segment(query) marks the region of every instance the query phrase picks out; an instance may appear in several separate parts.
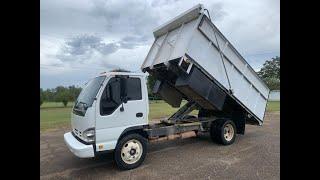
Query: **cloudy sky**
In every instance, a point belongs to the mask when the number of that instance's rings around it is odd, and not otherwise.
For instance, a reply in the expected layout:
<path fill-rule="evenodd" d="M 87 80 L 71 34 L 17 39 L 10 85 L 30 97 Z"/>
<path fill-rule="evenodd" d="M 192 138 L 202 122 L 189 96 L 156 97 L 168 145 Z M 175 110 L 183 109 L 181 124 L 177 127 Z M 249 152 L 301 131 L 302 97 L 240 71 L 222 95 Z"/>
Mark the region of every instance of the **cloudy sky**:
<path fill-rule="evenodd" d="M 141 65 L 154 39 L 152 32 L 158 26 L 197 4 L 202 3 L 209 10 L 213 22 L 243 56 L 255 70 L 259 70 L 264 62 L 272 57 L 280 56 L 280 9 L 279 0 L 261 0 L 257 1 L 245 0 L 240 1 L 228 0 L 202 0 L 198 1 L 192 0 L 112 0 L 40 0 L 40 75 L 41 79 L 40 86 L 44 88 L 51 88 L 61 85 L 65 86 L 72 85 L 82 86 L 88 79 L 102 72 L 119 67 L 138 72 Z"/>

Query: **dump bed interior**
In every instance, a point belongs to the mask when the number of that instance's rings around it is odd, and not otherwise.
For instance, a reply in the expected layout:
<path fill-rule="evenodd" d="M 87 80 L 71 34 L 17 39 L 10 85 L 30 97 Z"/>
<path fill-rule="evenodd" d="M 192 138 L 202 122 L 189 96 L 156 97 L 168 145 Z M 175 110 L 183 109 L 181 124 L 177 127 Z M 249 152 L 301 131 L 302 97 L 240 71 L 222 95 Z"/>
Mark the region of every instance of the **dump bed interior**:
<path fill-rule="evenodd" d="M 218 112 L 223 112 L 228 113 L 235 110 L 243 113 L 247 117 L 248 123 L 262 125 L 269 93 L 268 88 L 251 67 L 240 54 L 215 26 L 204 12 L 204 7 L 199 4 L 156 29 L 154 33 L 155 40 L 141 68 L 143 72 L 147 72 L 158 80 L 154 88 L 154 92 L 161 96 L 165 101 L 174 107 L 180 107 L 182 99 L 196 102 L 201 108 Z"/>

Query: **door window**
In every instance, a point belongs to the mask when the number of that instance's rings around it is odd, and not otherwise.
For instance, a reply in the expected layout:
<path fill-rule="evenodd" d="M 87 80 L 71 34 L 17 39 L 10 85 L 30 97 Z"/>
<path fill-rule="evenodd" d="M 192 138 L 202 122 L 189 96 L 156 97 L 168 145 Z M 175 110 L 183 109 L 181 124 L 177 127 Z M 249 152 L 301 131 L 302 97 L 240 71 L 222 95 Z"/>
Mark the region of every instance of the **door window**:
<path fill-rule="evenodd" d="M 101 97 L 100 106 L 100 114 L 103 115 L 109 115 L 113 113 L 121 104 L 121 85 L 120 78 L 114 77 L 112 77 L 109 81 L 104 90 Z M 141 82 L 139 78 L 130 78 L 132 77 L 128 78 L 125 85 L 127 90 L 127 100 L 129 101 L 136 100 L 140 100 L 142 99 L 141 86 Z"/>
<path fill-rule="evenodd" d="M 133 100 L 140 100 L 142 99 L 141 84 L 140 78 L 128 78 L 127 81 L 127 95 L 128 101 Z"/>

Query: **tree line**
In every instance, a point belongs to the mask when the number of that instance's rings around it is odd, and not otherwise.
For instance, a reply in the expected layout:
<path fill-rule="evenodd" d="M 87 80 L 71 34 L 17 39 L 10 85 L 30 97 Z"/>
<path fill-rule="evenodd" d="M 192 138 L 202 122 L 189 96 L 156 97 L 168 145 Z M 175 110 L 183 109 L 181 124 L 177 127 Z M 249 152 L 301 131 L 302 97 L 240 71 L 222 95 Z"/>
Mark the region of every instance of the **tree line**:
<path fill-rule="evenodd" d="M 62 86 L 57 86 L 59 87 L 43 90 L 44 89 L 40 88 L 40 107 L 43 103 L 44 102 L 62 102 L 64 106 L 67 106 L 68 102 L 72 102 L 76 100 L 81 91 L 81 87 L 77 87 L 73 85 L 73 86 L 64 87 Z"/>
<path fill-rule="evenodd" d="M 59 86 L 55 88 L 43 90 L 44 89 L 40 88 L 40 106 L 45 102 L 62 102 L 64 106 L 67 106 L 68 102 L 72 102 L 76 100 L 81 91 L 81 87 L 77 87 L 73 85 L 74 86 L 62 87 L 64 86 Z M 280 57 L 276 56 L 278 57 L 273 58 L 270 60 L 268 60 L 264 63 L 262 68 L 257 72 L 259 76 L 267 85 L 270 89 L 271 90 L 280 90 Z M 159 100 L 162 98 L 157 95 L 152 93 L 153 88 L 156 81 L 156 79 L 152 76 L 148 76 L 147 83 L 149 99 L 152 100 Z"/>

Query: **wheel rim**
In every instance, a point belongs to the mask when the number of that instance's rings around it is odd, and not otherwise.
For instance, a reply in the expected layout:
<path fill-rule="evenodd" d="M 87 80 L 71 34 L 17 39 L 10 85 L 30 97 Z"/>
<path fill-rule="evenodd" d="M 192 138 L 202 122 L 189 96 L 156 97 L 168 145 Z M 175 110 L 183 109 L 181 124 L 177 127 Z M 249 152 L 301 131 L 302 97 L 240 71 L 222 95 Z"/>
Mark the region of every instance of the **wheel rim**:
<path fill-rule="evenodd" d="M 121 153 L 121 157 L 124 162 L 128 164 L 132 164 L 136 163 L 140 159 L 143 152 L 142 144 L 137 140 L 133 139 L 128 141 L 122 146 Z"/>
<path fill-rule="evenodd" d="M 224 137 L 226 141 L 231 141 L 233 139 L 234 133 L 234 129 L 232 125 L 231 124 L 227 124 L 224 128 Z"/>

